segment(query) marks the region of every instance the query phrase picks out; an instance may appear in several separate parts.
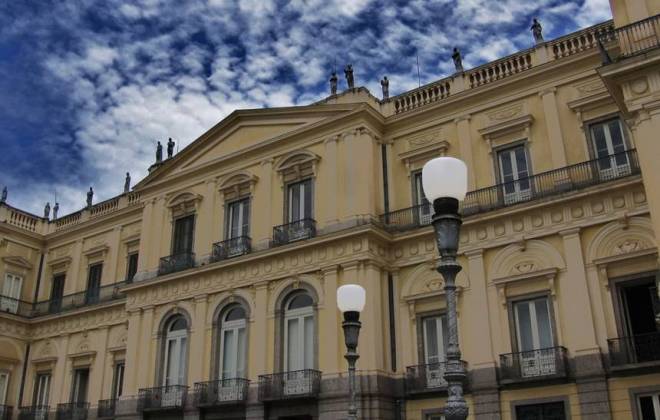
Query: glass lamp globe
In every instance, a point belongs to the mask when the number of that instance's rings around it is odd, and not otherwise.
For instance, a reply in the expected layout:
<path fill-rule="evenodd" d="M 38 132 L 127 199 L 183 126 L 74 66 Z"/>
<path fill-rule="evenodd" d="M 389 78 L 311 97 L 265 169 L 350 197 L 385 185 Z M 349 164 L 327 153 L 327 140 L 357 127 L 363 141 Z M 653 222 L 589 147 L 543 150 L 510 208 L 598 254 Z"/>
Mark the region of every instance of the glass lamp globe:
<path fill-rule="evenodd" d="M 433 203 L 436 199 L 448 197 L 461 201 L 464 199 L 467 192 L 467 167 L 463 161 L 459 159 L 451 157 L 438 157 L 427 162 L 424 166 L 422 172 L 422 181 L 424 193 L 429 202 Z"/>
<path fill-rule="evenodd" d="M 366 296 L 366 292 L 364 288 L 355 284 L 342 285 L 337 290 L 337 306 L 341 312 L 347 312 L 352 311 L 357 312 L 361 312 L 365 306 Z"/>

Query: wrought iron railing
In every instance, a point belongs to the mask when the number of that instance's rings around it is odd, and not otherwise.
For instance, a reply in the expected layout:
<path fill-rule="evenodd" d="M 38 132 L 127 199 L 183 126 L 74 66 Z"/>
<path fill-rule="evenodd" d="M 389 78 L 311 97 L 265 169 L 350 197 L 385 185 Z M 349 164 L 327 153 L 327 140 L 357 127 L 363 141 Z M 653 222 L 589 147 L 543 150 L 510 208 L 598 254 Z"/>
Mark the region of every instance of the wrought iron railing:
<path fill-rule="evenodd" d="M 0 295 L 0 312 L 9 313 L 25 317 L 30 317 L 32 313 L 33 305 L 32 303 L 13 298 L 8 296 Z"/>
<path fill-rule="evenodd" d="M 175 254 L 160 258 L 160 261 L 158 271 L 158 275 L 163 275 L 185 270 L 195 267 L 195 252 L 182 252 Z"/>
<path fill-rule="evenodd" d="M 469 192 L 461 204 L 461 211 L 464 216 L 468 216 L 486 212 L 521 203 L 574 191 L 613 180 L 623 178 L 640 173 L 636 150 L 632 149 L 627 151 L 600 158 L 545 172 L 525 178 Z M 379 216 L 379 220 L 388 231 L 403 231 L 430 224 L 433 211 L 431 203 L 419 205 L 394 211 Z"/>
<path fill-rule="evenodd" d="M 313 238 L 316 234 L 316 221 L 310 218 L 306 218 L 286 224 L 273 227 L 273 236 L 272 245 L 275 246 L 283 245 L 289 243 L 299 240 Z"/>
<path fill-rule="evenodd" d="M 50 406 L 44 405 L 37 405 L 33 406 L 24 406 L 19 408 L 19 413 L 18 420 L 48 420 L 50 413 Z M 49 417 L 53 418 L 56 416 L 51 416 Z"/>
<path fill-rule="evenodd" d="M 309 369 L 292 371 L 259 376 L 259 401 L 268 401 L 283 400 L 299 398 L 317 398 L 320 390 L 321 371 Z"/>
<path fill-rule="evenodd" d="M 614 366 L 618 366 L 635 364 L 647 362 L 660 361 L 660 332 L 630 336 L 617 338 L 608 340 L 610 365 Z"/>
<path fill-rule="evenodd" d="M 72 402 L 68 403 L 61 403 L 57 405 L 57 420 L 86 420 L 87 418 L 90 404 L 87 402 Z"/>
<path fill-rule="evenodd" d="M 660 14 L 632 23 L 614 30 L 614 38 L 618 39 L 618 43 L 620 50 L 617 60 L 641 54 L 656 48 L 660 48 Z M 608 41 L 607 34 L 603 34 L 600 40 L 604 43 Z"/>
<path fill-rule="evenodd" d="M 151 388 L 143 388 L 138 391 L 138 411 L 163 410 L 176 410 L 181 409 L 185 406 L 187 395 L 188 387 L 181 385 L 172 385 L 168 386 Z"/>
<path fill-rule="evenodd" d="M 567 374 L 566 348 L 559 346 L 540 349 L 500 355 L 500 380 L 503 382 L 513 382 L 543 379 L 564 378 Z"/>
<path fill-rule="evenodd" d="M 245 402 L 247 398 L 249 381 L 243 378 L 232 378 L 212 381 L 195 383 L 195 402 L 197 407 L 236 404 Z"/>
<path fill-rule="evenodd" d="M 211 261 L 214 262 L 223 260 L 229 258 L 247 254 L 251 251 L 251 238 L 248 236 L 239 236 L 219 242 L 213 244 L 212 250 Z"/>
<path fill-rule="evenodd" d="M 447 384 L 444 375 L 446 368 L 446 361 L 441 362 L 412 366 L 408 366 L 406 370 L 405 385 L 407 394 L 413 394 L 437 391 L 442 391 L 446 390 Z M 462 361 L 464 369 L 467 370 L 467 363 Z"/>
<path fill-rule="evenodd" d="M 0 420 L 13 420 L 13 408 L 12 406 L 4 405 L 0 405 Z"/>
<path fill-rule="evenodd" d="M 117 403 L 118 399 L 108 399 L 104 400 L 99 400 L 97 410 L 97 418 L 113 418 L 115 415 Z"/>
<path fill-rule="evenodd" d="M 38 302 L 33 305 L 30 316 L 33 317 L 62 312 L 78 308 L 125 298 L 125 294 L 120 289 L 126 282 L 119 282 L 86 291 L 63 296 L 61 298 Z"/>

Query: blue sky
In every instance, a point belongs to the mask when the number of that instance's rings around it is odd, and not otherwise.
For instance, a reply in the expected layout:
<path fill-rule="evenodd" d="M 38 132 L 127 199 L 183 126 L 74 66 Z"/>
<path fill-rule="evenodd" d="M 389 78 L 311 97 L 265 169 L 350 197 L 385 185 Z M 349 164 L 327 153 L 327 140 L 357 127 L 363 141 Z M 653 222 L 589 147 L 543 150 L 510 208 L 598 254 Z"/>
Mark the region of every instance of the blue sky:
<path fill-rule="evenodd" d="M 418 86 L 415 56 L 419 55 L 422 85 L 452 73 L 451 49 L 456 45 L 462 50 L 466 69 L 533 45 L 529 27 L 534 16 L 541 20 L 547 40 L 611 18 L 608 0 L 441 0 L 427 1 L 309 0 L 274 1 L 176 0 L 24 0 L 0 2 L 0 184 L 9 186 L 9 203 L 41 215 L 46 200 L 52 205 L 57 193 L 61 215 L 82 208 L 90 184 L 96 191 L 95 202 L 121 193 L 125 171 L 130 171 L 135 182 L 145 175 L 154 158 L 155 142 L 172 136 L 182 148 L 235 109 L 310 104 L 328 94 L 328 79 L 335 62 L 340 71 L 348 61 L 354 65 L 356 82 L 380 97 L 379 80 L 386 74 L 390 80 L 390 94 L 394 95 Z M 340 90 L 346 85 L 340 73 Z"/>

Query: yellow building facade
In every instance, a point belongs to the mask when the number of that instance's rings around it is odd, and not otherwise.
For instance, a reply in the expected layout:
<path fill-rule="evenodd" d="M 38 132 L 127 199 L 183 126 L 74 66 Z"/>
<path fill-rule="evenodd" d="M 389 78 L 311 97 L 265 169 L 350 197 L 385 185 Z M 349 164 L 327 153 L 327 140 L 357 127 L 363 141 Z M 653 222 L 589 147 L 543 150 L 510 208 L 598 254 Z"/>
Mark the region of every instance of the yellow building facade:
<path fill-rule="evenodd" d="M 359 346 L 358 395 L 360 418 L 424 420 L 441 418 L 447 392 L 442 373 L 447 331 L 442 277 L 435 270 L 438 256 L 430 219 L 432 211 L 421 190 L 420 169 L 435 156 L 457 156 L 469 166 L 469 192 L 461 207 L 464 218 L 459 248 L 458 305 L 459 341 L 467 372 L 466 395 L 472 419 L 660 419 L 660 352 L 657 238 L 660 233 L 660 144 L 660 4 L 650 1 L 612 1 L 614 19 L 381 101 L 362 88 L 350 89 L 309 106 L 235 111 L 172 158 L 154 164 L 132 191 L 51 221 L 11 206 L 11 194 L 0 206 L 0 419 L 165 418 L 332 419 L 345 417 L 348 402 L 345 351 L 335 289 L 348 282 L 363 285 L 367 294 Z"/>

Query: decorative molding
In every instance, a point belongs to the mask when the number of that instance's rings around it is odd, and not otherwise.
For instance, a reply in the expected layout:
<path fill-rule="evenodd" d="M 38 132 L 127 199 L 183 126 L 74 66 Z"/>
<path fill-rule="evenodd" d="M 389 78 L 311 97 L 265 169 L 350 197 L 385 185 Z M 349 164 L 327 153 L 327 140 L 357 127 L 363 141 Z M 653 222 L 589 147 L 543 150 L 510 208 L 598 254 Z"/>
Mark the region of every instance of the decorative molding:
<path fill-rule="evenodd" d="M 26 270 L 30 270 L 34 267 L 28 260 L 23 257 L 19 256 L 6 256 L 2 258 L 3 262 L 7 265 L 20 268 Z"/>
<path fill-rule="evenodd" d="M 100 255 L 101 257 L 105 257 L 107 253 L 108 253 L 110 248 L 107 244 L 103 243 L 103 244 L 93 246 L 93 247 L 87 250 L 83 251 L 83 255 L 88 258 L 96 257 L 96 256 Z"/>
<path fill-rule="evenodd" d="M 501 137 L 518 132 L 522 132 L 524 137 L 529 137 L 530 128 L 534 120 L 533 115 L 527 114 L 520 117 L 491 125 L 490 125 L 478 130 L 482 137 L 489 142 Z M 490 147 L 493 147 L 492 143 Z"/>
<path fill-rule="evenodd" d="M 490 122 L 496 124 L 501 122 L 510 120 L 514 118 L 522 115 L 524 111 L 524 103 L 516 103 L 518 104 L 511 105 L 492 111 L 486 113 L 487 116 Z"/>
<path fill-rule="evenodd" d="M 607 90 L 600 78 L 594 78 L 578 84 L 574 85 L 574 87 L 579 97 L 589 96 L 594 94 L 594 92 L 606 91 Z"/>

